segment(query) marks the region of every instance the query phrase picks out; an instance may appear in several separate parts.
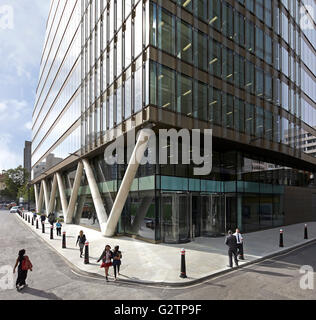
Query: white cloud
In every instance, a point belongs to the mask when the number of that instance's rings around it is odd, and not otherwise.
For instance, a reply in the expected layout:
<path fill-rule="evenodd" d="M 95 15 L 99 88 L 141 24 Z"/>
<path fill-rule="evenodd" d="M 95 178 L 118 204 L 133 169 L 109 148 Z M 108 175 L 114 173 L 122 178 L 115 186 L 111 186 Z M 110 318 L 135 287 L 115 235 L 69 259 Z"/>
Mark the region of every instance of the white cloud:
<path fill-rule="evenodd" d="M 12 123 L 13 120 L 16 120 L 23 119 L 25 115 L 27 109 L 26 109 L 28 105 L 26 101 L 22 100 L 23 101 L 17 101 L 19 100 L 11 99 L 13 100 L 8 100 L 0 101 L 0 119 L 1 121 L 5 120 L 9 122 L 8 124 Z"/>
<path fill-rule="evenodd" d="M 15 153 L 12 149 L 12 144 L 14 143 L 12 140 L 12 136 L 9 134 L 2 134 L 0 138 L 0 151 L 1 149 L 0 156 L 0 172 L 3 170 L 7 170 L 11 168 L 15 168 L 20 165 L 22 165 L 22 158 L 21 154 L 19 154 Z"/>
<path fill-rule="evenodd" d="M 30 121 L 26 123 L 24 127 L 26 128 L 24 129 L 31 130 L 32 128 L 32 121 Z"/>

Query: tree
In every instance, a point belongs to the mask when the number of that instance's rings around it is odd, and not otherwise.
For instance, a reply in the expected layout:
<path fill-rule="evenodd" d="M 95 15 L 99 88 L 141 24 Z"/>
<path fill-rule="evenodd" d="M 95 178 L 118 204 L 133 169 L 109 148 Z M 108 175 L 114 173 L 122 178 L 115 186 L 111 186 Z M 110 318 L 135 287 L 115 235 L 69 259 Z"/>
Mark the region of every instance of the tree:
<path fill-rule="evenodd" d="M 5 193 L 14 199 L 16 199 L 19 195 L 19 190 L 24 188 L 27 184 L 28 180 L 28 173 L 26 169 L 25 169 L 21 166 L 18 167 L 14 169 L 10 169 L 6 171 L 4 171 L 5 178 L 4 182 L 6 186 Z"/>

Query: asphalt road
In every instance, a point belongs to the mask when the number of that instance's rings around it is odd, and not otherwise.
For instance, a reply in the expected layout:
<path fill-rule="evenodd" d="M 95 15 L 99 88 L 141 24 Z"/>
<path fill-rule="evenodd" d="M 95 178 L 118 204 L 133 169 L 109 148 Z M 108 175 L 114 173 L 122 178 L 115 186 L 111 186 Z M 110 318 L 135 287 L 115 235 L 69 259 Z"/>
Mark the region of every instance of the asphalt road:
<path fill-rule="evenodd" d="M 0 267 L 7 265 L 14 266 L 18 251 L 24 248 L 31 259 L 34 266 L 33 272 L 29 272 L 27 282 L 29 286 L 18 293 L 15 289 L 7 290 L 0 290 L 0 300 L 76 300 L 80 299 L 95 300 L 193 300 L 224 300 L 249 299 L 253 300 L 260 299 L 274 300 L 285 299 L 316 299 L 316 290 L 304 290 L 300 288 L 300 280 L 302 276 L 299 271 L 302 265 L 311 265 L 316 271 L 316 242 L 287 254 L 253 265 L 236 270 L 230 273 L 193 286 L 180 288 L 158 288 L 135 284 L 125 284 L 118 282 L 111 282 L 107 283 L 102 279 L 95 279 L 74 274 L 64 259 L 49 247 L 12 214 L 7 211 L 0 211 Z M 316 289 L 316 277 L 313 283 Z"/>

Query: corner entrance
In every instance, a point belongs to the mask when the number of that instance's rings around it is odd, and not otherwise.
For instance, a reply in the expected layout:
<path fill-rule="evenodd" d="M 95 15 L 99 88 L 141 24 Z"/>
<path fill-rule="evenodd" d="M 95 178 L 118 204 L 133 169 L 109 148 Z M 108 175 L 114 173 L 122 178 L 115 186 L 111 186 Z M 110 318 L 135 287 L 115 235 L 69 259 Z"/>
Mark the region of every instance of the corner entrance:
<path fill-rule="evenodd" d="M 203 195 L 191 193 L 170 193 L 161 195 L 161 240 L 166 243 L 180 243 L 192 241 L 192 238 L 201 236 L 208 237 L 215 237 L 224 235 L 227 224 L 226 217 L 226 196 L 223 194 L 215 194 Z"/>

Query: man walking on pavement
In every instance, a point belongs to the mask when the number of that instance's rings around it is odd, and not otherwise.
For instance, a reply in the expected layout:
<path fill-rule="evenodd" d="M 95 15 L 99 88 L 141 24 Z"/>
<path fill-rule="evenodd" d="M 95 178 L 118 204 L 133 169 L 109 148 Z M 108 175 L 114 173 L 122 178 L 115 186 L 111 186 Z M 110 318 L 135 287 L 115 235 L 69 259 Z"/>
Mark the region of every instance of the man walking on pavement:
<path fill-rule="evenodd" d="M 243 238 L 241 234 L 239 229 L 237 228 L 236 227 L 236 231 L 233 235 L 236 237 L 237 243 L 237 254 L 240 260 L 244 260 L 243 243 Z"/>
<path fill-rule="evenodd" d="M 238 267 L 237 250 L 237 240 L 235 236 L 233 235 L 231 230 L 228 231 L 228 236 L 226 237 L 225 244 L 229 247 L 228 251 L 229 259 L 229 265 L 228 267 L 232 268 L 233 266 L 232 256 L 234 256 L 234 260 L 236 267 Z"/>

